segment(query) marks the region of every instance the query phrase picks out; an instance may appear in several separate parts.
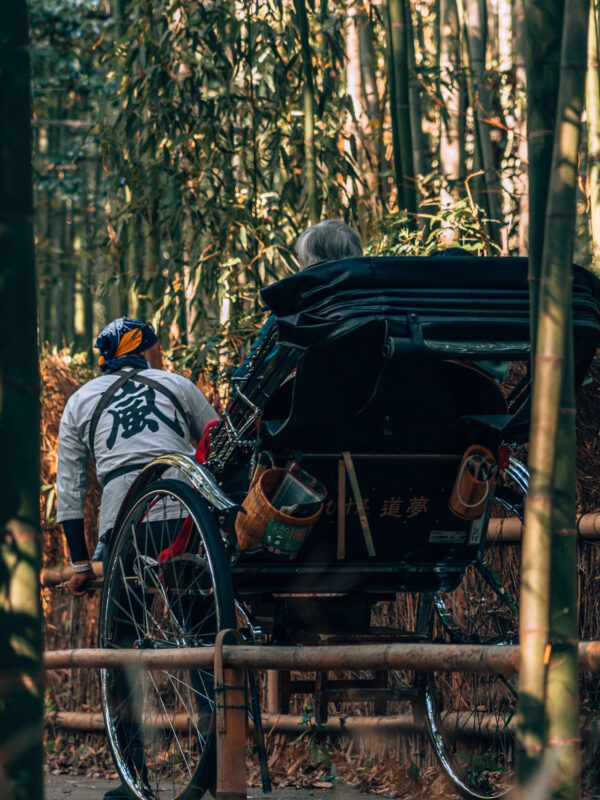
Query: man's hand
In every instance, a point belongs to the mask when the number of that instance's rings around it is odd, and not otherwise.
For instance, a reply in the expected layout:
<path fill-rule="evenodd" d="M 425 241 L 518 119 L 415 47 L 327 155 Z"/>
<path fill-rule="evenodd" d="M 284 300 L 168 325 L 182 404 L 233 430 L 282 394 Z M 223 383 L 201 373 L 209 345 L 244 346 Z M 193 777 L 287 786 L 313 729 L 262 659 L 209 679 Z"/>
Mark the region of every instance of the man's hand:
<path fill-rule="evenodd" d="M 70 593 L 74 596 L 82 596 L 92 591 L 88 587 L 94 576 L 93 571 L 91 570 L 84 572 L 74 573 L 68 582 L 67 587 Z"/>

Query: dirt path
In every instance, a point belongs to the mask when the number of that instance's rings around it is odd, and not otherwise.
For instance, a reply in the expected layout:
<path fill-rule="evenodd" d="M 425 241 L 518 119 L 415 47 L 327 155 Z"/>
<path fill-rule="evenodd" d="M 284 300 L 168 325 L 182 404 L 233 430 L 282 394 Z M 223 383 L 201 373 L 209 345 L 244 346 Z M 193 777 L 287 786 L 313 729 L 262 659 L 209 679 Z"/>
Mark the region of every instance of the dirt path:
<path fill-rule="evenodd" d="M 64 776 L 46 775 L 45 780 L 45 800 L 101 800 L 106 791 L 117 786 L 117 782 L 66 775 Z M 316 789 L 302 790 L 276 789 L 269 796 L 254 788 L 248 789 L 248 800 L 373 800 L 377 795 L 362 794 L 347 786 L 340 786 L 334 790 L 322 790 Z"/>

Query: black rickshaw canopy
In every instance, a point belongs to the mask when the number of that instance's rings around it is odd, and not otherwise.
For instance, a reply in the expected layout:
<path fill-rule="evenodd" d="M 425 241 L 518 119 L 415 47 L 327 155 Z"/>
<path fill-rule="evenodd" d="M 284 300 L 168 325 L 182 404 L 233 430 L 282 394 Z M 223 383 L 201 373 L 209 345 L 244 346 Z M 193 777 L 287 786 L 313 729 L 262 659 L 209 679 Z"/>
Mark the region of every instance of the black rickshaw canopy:
<path fill-rule="evenodd" d="M 432 448 L 460 441 L 465 425 L 461 418 L 487 413 L 487 424 L 516 445 L 528 440 L 530 391 L 528 374 L 530 353 L 528 261 L 524 258 L 479 258 L 441 255 L 429 257 L 359 258 L 315 265 L 263 289 L 261 297 L 275 319 L 270 355 L 245 384 L 249 390 L 259 382 L 263 395 L 268 373 L 286 356 L 297 371 L 297 379 L 266 408 L 262 421 L 264 431 L 275 446 L 298 438 L 309 446 L 327 442 L 333 450 L 350 436 L 354 446 L 409 447 L 430 438 Z M 583 381 L 600 340 L 600 281 L 585 268 L 573 266 L 573 312 L 576 385 Z M 467 370 L 481 370 L 485 363 L 519 361 L 525 364 L 520 390 L 505 403 L 499 390 Z"/>
<path fill-rule="evenodd" d="M 462 359 L 525 359 L 529 351 L 529 299 L 528 262 L 526 258 L 475 258 L 466 256 L 382 257 L 350 259 L 320 264 L 288 277 L 262 290 L 262 301 L 277 318 L 279 343 L 302 349 L 324 346 L 366 325 L 383 325 L 390 344 L 409 352 L 436 353 L 445 358 L 459 353 Z M 573 282 L 573 307 L 578 361 L 589 360 L 599 340 L 600 281 L 586 269 L 574 265 Z"/>

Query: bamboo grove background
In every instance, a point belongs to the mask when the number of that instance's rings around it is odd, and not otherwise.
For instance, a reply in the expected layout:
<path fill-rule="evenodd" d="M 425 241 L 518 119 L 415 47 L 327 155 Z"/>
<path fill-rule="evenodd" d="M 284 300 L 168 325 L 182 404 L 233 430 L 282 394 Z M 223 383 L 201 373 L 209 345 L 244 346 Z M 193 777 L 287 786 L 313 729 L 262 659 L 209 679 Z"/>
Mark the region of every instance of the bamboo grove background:
<path fill-rule="evenodd" d="M 528 217 L 545 206 L 549 150 L 556 114 L 556 55 L 560 49 L 562 4 L 531 1 L 527 8 L 539 11 L 539 37 L 525 41 L 524 0 L 387 0 L 383 3 L 323 0 L 30 0 L 32 34 L 35 216 L 44 410 L 42 429 L 44 558 L 46 565 L 67 557 L 53 516 L 56 432 L 65 397 L 92 373 L 91 342 L 106 321 L 123 313 L 154 321 L 173 365 L 215 385 L 238 363 L 262 318 L 258 289 L 297 268 L 292 249 L 295 238 L 310 223 L 329 216 L 343 219 L 358 228 L 370 253 L 422 253 L 457 244 L 477 254 L 541 254 L 541 228 L 530 238 Z M 589 25 L 587 89 L 578 167 L 575 260 L 600 272 L 600 104 L 598 4 L 593 0 Z M 51 764 L 89 770 L 91 752 L 97 755 L 94 768 L 103 769 L 109 756 L 96 739 L 77 744 L 55 724 L 55 710 L 98 710 L 96 682 L 82 674 L 53 676 L 48 688 L 46 752 Z M 46 647 L 95 644 L 96 606 L 45 592 Z M 590 402 L 579 422 L 579 511 L 597 510 L 598 418 Z M 579 548 L 579 626 L 583 638 L 598 638 L 597 543 L 585 542 Z M 583 712 L 590 728 L 584 758 L 584 789 L 594 792 L 599 767 L 597 681 L 587 677 L 581 680 Z M 519 552 L 513 545 L 488 554 L 510 586 L 518 579 Z M 421 744 L 402 744 L 398 761 L 416 774 L 432 762 Z M 400 627 L 411 627 L 409 599 L 393 609 Z M 98 487 L 88 497 L 87 517 L 92 540 Z M 597 403 L 600 384 L 597 368 L 587 395 Z M 533 102 L 531 69 L 538 71 Z"/>
<path fill-rule="evenodd" d="M 391 0 L 387 3 L 331 0 L 214 0 L 33 0 L 30 4 L 34 89 L 34 160 L 40 345 L 90 353 L 92 339 L 107 320 L 123 314 L 154 320 L 178 365 L 208 372 L 213 380 L 237 360 L 262 318 L 257 290 L 296 268 L 292 247 L 297 236 L 311 221 L 334 216 L 355 225 L 372 253 L 427 253 L 442 246 L 459 245 L 478 253 L 527 254 L 528 207 L 523 0 Z M 600 270 L 600 111 L 597 62 L 598 10 L 592 3 L 586 120 L 580 163 L 576 257 L 579 262 Z"/>
<path fill-rule="evenodd" d="M 529 213 L 545 208 L 547 177 L 542 180 L 555 121 L 556 55 L 560 50 L 562 3 L 529 2 L 540 13 L 538 38 L 525 41 L 524 0 L 388 0 L 384 3 L 320 0 L 31 0 L 34 134 L 35 223 L 39 296 L 39 343 L 44 354 L 43 484 L 44 556 L 46 564 L 66 556 L 54 522 L 55 430 L 65 397 L 91 373 L 93 337 L 109 319 L 124 314 L 154 321 L 173 365 L 212 384 L 220 383 L 240 360 L 262 318 L 258 289 L 296 268 L 292 243 L 307 224 L 329 216 L 346 220 L 358 229 L 369 252 L 380 254 L 427 254 L 441 247 L 461 246 L 477 254 L 533 254 L 541 260 L 541 242 L 529 236 Z M 586 97 L 578 168 L 575 260 L 600 273 L 600 101 L 598 4 L 593 0 L 590 11 Z M 84 617 L 74 600 L 46 596 L 46 645 L 94 644 L 94 607 Z M 597 510 L 598 421 L 589 407 L 580 424 L 578 510 Z M 599 546 L 587 542 L 580 547 L 580 630 L 583 638 L 597 637 L 598 608 L 594 590 Z M 53 710 L 97 709 L 97 689 L 82 673 L 73 693 L 64 675 L 52 680 L 47 699 L 51 726 Z M 514 546 L 493 554 L 507 584 L 516 581 L 520 561 Z M 598 736 L 589 735 L 584 774 L 590 791 L 597 783 Z M 595 728 L 599 703 L 596 681 L 583 681 L 583 710 Z M 403 762 L 424 770 L 428 762 L 416 750 L 403 753 Z M 525 58 L 537 75 L 534 103 Z M 596 400 L 600 384 L 596 372 L 589 391 Z M 87 501 L 91 532 L 95 492 Z M 402 625 L 411 608 L 396 610 Z M 62 733 L 46 740 L 50 750 Z"/>

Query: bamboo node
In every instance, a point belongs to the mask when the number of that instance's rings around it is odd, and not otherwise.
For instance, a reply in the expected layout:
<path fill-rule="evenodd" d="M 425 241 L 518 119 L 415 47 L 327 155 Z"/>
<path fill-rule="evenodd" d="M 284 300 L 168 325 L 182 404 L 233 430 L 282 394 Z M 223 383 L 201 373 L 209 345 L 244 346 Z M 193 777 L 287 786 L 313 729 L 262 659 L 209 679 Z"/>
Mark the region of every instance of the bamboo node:
<path fill-rule="evenodd" d="M 564 356 L 549 355 L 539 354 L 535 358 L 535 362 L 546 363 L 560 363 L 564 362 Z"/>
<path fill-rule="evenodd" d="M 559 745 L 565 746 L 577 744 L 581 743 L 581 737 L 574 737 L 570 738 L 552 738 L 548 739 L 548 744 L 554 746 Z"/>

